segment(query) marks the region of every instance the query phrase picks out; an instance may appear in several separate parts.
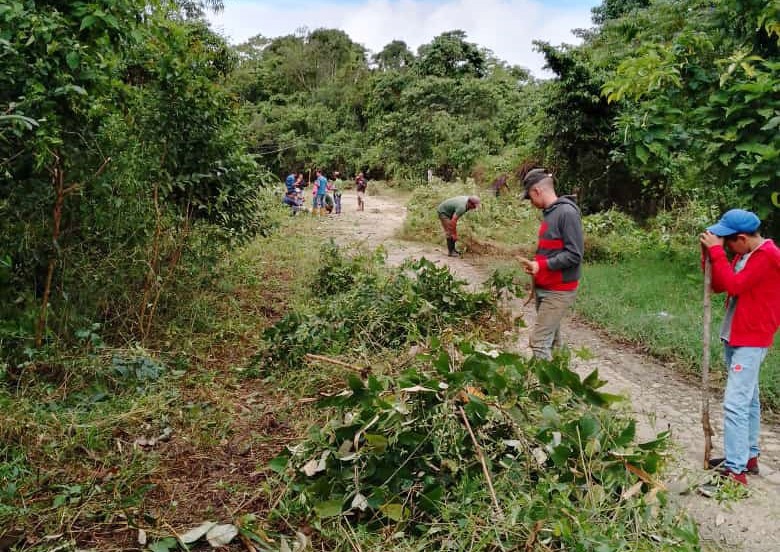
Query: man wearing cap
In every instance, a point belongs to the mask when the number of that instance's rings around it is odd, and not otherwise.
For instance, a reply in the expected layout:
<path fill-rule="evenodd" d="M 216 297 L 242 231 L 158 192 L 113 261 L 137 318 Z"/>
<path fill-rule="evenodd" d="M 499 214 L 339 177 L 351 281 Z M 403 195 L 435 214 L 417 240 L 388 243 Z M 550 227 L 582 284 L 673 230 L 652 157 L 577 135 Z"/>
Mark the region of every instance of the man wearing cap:
<path fill-rule="evenodd" d="M 457 196 L 448 199 L 439 204 L 437 208 L 437 212 L 446 238 L 449 257 L 456 257 L 461 255 L 455 248 L 457 240 L 457 222 L 467 211 L 475 209 L 480 206 L 480 198 L 475 196 Z"/>
<path fill-rule="evenodd" d="M 548 360 L 552 359 L 552 349 L 561 346 L 560 324 L 563 318 L 570 310 L 574 303 L 581 274 L 581 265 L 584 249 L 584 239 L 580 211 L 572 196 L 557 196 L 554 185 L 554 176 L 544 169 L 536 168 L 521 176 L 524 188 L 523 199 L 529 199 L 534 207 L 542 210 L 543 218 L 538 234 L 537 250 L 533 260 L 521 258 L 525 271 L 533 277 L 537 316 L 530 338 L 530 344 L 534 357 Z"/>
<path fill-rule="evenodd" d="M 725 213 L 719 221 L 700 235 L 700 241 L 712 264 L 712 291 L 727 293 L 726 312 L 720 332 L 728 374 L 724 398 L 724 457 L 710 460 L 711 467 L 719 468 L 720 474 L 747 486 L 747 473 L 758 474 L 760 418 L 759 381 L 760 366 L 773 342 L 775 333 L 780 325 L 780 250 L 772 240 L 763 238 L 759 232 L 760 220 L 754 213 L 740 209 L 734 209 Z M 734 254 L 732 261 L 728 262 L 724 246 Z"/>

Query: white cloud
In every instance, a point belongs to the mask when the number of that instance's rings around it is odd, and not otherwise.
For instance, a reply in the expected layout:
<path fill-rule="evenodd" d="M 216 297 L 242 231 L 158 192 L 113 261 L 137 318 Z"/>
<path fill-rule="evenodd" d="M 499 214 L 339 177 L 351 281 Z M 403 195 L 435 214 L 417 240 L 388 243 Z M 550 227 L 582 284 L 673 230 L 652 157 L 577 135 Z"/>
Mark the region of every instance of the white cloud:
<path fill-rule="evenodd" d="M 334 0 L 322 2 L 282 2 L 273 3 L 226 0 L 224 13 L 208 15 L 214 28 L 224 34 L 235 44 L 259 34 L 270 38 L 293 33 L 300 27 L 342 29 L 353 39 L 375 53 L 394 39 L 404 40 L 413 50 L 445 31 L 456 29 L 465 30 L 469 40 L 493 51 L 500 59 L 529 68 L 536 76 L 544 76 L 542 55 L 533 51 L 532 40 L 541 39 L 554 44 L 578 42 L 570 30 L 591 27 L 590 10 L 599 0 L 571 0 L 567 2 L 535 0 L 442 0 L 435 2 L 420 0 L 369 0 L 345 4 Z"/>

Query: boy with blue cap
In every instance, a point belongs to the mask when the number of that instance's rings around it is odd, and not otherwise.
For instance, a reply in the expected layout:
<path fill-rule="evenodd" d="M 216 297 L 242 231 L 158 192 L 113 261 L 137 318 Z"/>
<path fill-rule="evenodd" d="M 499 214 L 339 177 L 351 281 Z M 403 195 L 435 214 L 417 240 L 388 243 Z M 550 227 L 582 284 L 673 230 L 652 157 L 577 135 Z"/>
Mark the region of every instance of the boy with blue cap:
<path fill-rule="evenodd" d="M 727 293 L 726 312 L 720 334 L 723 343 L 728 375 L 724 399 L 724 458 L 711 459 L 710 466 L 719 468 L 721 474 L 747 486 L 746 473 L 758 474 L 759 440 L 760 425 L 759 374 L 760 366 L 773 342 L 775 333 L 780 325 L 780 250 L 772 240 L 763 238 L 758 231 L 761 221 L 754 213 L 740 209 L 733 209 L 724 214 L 720 220 L 700 235 L 700 241 L 712 264 L 712 291 Z M 735 255 L 730 263 L 725 254 L 724 245 Z"/>

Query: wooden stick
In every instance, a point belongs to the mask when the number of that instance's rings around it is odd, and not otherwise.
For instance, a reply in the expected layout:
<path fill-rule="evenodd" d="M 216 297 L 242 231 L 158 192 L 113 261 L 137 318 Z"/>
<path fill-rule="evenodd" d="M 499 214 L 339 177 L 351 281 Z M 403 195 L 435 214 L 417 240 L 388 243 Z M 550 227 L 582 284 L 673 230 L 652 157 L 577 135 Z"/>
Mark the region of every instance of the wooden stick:
<path fill-rule="evenodd" d="M 703 340 L 702 363 L 702 416 L 701 418 L 704 435 L 704 450 L 703 465 L 704 469 L 708 469 L 712 446 L 712 440 L 713 430 L 710 422 L 709 401 L 709 376 L 710 354 L 711 328 L 711 293 L 712 271 L 711 261 L 707 252 L 705 250 L 704 280 L 703 303 Z"/>
<path fill-rule="evenodd" d="M 358 372 L 362 374 L 365 370 L 365 369 L 334 359 L 325 356 L 312 354 L 305 354 L 305 359 L 313 361 L 318 361 L 327 363 L 331 364 L 352 370 Z"/>
<path fill-rule="evenodd" d="M 462 407 L 458 406 L 459 411 L 466 426 L 472 441 L 475 447 L 484 473 L 497 515 L 500 520 L 504 519 L 503 513 L 497 499 L 490 474 L 488 470 L 484 455 L 482 449 L 477 440 L 466 415 Z"/>

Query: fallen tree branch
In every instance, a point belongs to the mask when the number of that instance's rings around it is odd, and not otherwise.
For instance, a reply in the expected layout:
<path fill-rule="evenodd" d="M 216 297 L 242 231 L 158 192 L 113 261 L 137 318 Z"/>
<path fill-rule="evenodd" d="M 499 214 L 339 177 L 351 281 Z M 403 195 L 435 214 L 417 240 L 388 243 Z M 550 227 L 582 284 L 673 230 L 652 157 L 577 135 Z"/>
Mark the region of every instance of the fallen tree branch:
<path fill-rule="evenodd" d="M 487 481 L 488 486 L 493 502 L 496 513 L 499 519 L 503 521 L 504 517 L 503 512 L 498 502 L 491 478 L 482 449 L 477 440 L 463 408 L 458 406 L 459 411 L 466 426 L 472 441 L 476 449 L 482 469 Z"/>
<path fill-rule="evenodd" d="M 324 356 L 320 355 L 312 354 L 305 354 L 304 358 L 307 360 L 323 362 L 342 367 L 359 373 L 364 376 L 368 368 L 363 368 L 349 364 L 339 360 Z"/>

